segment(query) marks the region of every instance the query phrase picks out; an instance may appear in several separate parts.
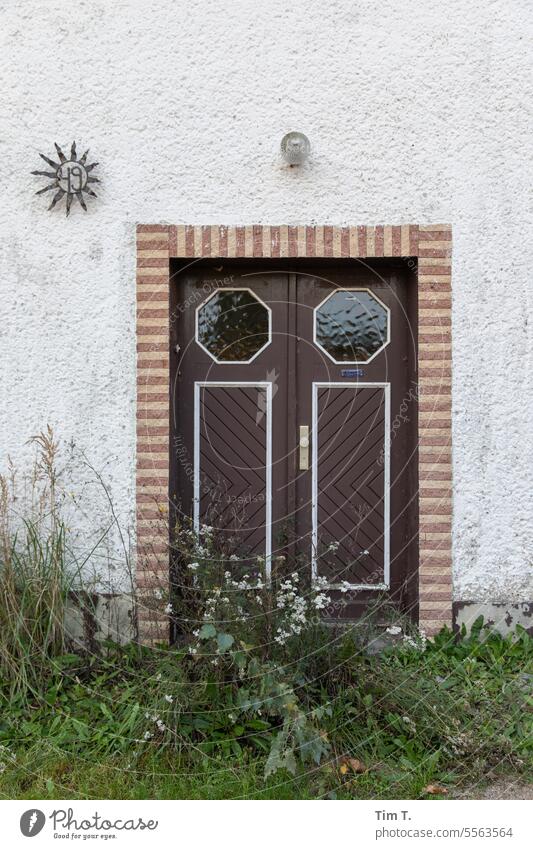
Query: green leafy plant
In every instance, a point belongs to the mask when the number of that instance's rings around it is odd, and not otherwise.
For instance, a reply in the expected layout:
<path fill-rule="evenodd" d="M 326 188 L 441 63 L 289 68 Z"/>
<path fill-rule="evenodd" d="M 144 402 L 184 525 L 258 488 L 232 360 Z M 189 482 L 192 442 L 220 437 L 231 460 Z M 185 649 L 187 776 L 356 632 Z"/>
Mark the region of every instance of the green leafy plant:
<path fill-rule="evenodd" d="M 68 532 L 59 511 L 53 435 L 49 431 L 37 438 L 36 511 L 12 523 L 12 481 L 2 478 L 0 566 L 0 780 L 4 794 L 41 796 L 94 794 L 97 786 L 103 795 L 183 795 L 196 798 L 244 796 L 294 798 L 415 798 L 447 788 L 472 786 L 502 772 L 525 778 L 532 770 L 533 640 L 523 628 L 505 637 L 478 621 L 458 635 L 445 629 L 430 641 L 389 606 L 379 606 L 380 624 L 371 611 L 358 625 L 328 626 L 320 619 L 329 599 L 323 582 L 304 579 L 307 570 L 278 557 L 267 581 L 262 558 L 240 557 L 207 526 L 196 535 L 189 526 L 175 535 L 173 583 L 169 597 L 158 594 L 153 603 L 166 606 L 177 636 L 173 645 L 149 649 L 132 642 L 125 646 L 105 642 L 98 652 L 69 653 L 64 613 L 69 590 L 84 587 L 67 562 Z M 382 650 L 373 654 L 376 637 Z"/>

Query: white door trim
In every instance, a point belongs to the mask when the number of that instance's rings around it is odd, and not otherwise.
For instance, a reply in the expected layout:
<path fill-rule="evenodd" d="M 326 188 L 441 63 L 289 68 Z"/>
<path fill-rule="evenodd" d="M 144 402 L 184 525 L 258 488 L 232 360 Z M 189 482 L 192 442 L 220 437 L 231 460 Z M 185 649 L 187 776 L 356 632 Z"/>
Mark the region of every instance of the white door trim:
<path fill-rule="evenodd" d="M 265 498 L 265 572 L 266 580 L 270 583 L 271 575 L 272 541 L 272 396 L 272 382 L 262 381 L 194 381 L 194 456 L 193 501 L 193 524 L 196 534 L 200 529 L 200 388 L 205 387 L 258 387 L 266 390 L 266 424 L 265 469 L 266 487 Z"/>
<path fill-rule="evenodd" d="M 317 550 L 318 544 L 318 472 L 317 468 L 318 460 L 318 389 L 334 387 L 350 388 L 383 388 L 385 401 L 384 466 L 384 579 L 381 584 L 343 584 L 348 590 L 386 590 L 390 588 L 390 382 L 357 382 L 335 381 L 333 382 L 312 382 L 312 427 L 311 431 L 312 507 L 311 567 L 312 577 L 316 578 L 318 574 Z M 339 584 L 328 585 L 330 589 L 341 589 Z"/>

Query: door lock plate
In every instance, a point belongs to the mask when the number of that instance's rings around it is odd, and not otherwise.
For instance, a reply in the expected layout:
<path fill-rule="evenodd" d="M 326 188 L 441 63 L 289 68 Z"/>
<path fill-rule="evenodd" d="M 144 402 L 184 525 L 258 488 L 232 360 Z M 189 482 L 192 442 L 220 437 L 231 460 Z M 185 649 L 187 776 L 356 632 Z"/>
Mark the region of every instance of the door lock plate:
<path fill-rule="evenodd" d="M 309 467 L 309 426 L 300 426 L 299 431 L 299 470 L 307 470 Z"/>

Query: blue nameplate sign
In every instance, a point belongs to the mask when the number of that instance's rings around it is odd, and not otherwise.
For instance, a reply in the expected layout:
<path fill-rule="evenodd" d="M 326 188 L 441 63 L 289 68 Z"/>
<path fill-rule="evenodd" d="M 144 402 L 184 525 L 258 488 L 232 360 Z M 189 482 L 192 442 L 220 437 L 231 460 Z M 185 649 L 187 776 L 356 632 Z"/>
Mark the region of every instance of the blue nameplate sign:
<path fill-rule="evenodd" d="M 350 378 L 357 377 L 363 377 L 363 369 L 357 368 L 352 369 L 341 369 L 341 376 Z"/>

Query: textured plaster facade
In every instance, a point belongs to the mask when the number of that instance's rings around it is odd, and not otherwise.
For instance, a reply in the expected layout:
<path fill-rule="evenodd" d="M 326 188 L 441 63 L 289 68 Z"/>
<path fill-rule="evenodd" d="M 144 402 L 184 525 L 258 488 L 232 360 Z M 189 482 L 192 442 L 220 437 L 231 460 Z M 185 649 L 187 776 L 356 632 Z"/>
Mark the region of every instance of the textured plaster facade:
<path fill-rule="evenodd" d="M 2 2 L 3 108 L 0 142 L 4 186 L 0 206 L 0 263 L 2 468 L 8 453 L 20 468 L 27 460 L 26 439 L 49 422 L 65 444 L 76 443 L 75 459 L 67 468 L 73 491 L 83 495 L 74 513 L 85 544 L 105 524 L 107 505 L 79 459 L 79 450 L 104 474 L 124 529 L 134 526 L 135 388 L 135 223 L 315 224 L 451 222 L 453 226 L 453 345 L 454 597 L 459 600 L 518 602 L 531 600 L 533 487 L 532 282 L 525 240 L 531 217 L 526 200 L 528 154 L 524 41 L 528 9 L 524 2 L 384 2 L 379 9 L 371 2 L 311 2 L 227 3 L 192 0 L 182 9 L 171 1 L 81 2 L 75 7 L 59 0 Z M 98 161 L 102 187 L 86 214 L 76 207 L 67 221 L 61 208 L 48 214 L 46 199 L 32 194 L 44 184 L 28 172 L 39 167 L 38 152 L 52 154 L 54 141 L 66 146 L 74 139 Z M 313 155 L 304 168 L 287 169 L 277 156 L 280 138 L 290 128 L 308 133 Z M 118 539 L 109 548 L 118 565 L 123 560 Z"/>

